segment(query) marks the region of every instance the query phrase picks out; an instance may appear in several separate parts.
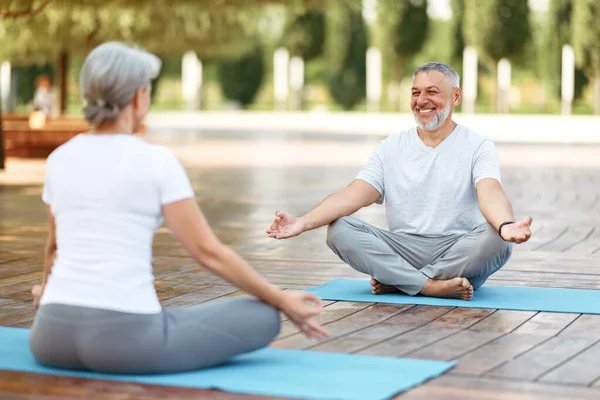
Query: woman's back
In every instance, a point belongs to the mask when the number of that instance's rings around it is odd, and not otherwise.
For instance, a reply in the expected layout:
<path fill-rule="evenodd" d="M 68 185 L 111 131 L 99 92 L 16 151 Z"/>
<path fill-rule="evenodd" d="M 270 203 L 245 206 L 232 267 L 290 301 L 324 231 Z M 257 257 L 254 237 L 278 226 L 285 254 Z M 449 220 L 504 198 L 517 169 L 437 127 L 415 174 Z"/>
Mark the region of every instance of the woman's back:
<path fill-rule="evenodd" d="M 152 241 L 154 233 L 163 221 L 161 205 L 194 195 L 183 169 L 178 161 L 166 148 L 150 144 L 131 134 L 118 134 L 96 135 L 80 134 L 62 146 L 48 157 L 43 199 L 50 206 L 56 221 L 57 255 L 41 304 L 58 303 L 130 312 L 153 313 L 161 310 L 153 285 L 152 264 Z"/>

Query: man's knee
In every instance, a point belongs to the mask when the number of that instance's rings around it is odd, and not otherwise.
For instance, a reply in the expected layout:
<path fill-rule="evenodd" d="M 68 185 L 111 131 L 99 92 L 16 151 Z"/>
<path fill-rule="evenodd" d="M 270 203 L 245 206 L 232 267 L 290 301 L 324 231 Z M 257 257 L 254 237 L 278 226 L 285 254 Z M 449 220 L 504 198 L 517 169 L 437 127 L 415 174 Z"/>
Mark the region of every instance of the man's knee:
<path fill-rule="evenodd" d="M 512 253 L 512 244 L 503 240 L 496 231 L 490 224 L 486 224 L 480 237 L 478 237 L 474 251 L 470 252 L 469 262 L 472 264 L 472 268 L 474 281 L 472 283 L 475 289 L 479 287 L 493 274 L 503 267 L 508 261 Z"/>
<path fill-rule="evenodd" d="M 340 218 L 332 222 L 328 225 L 327 232 L 326 243 L 330 249 L 334 250 L 339 249 L 346 245 L 347 241 L 341 238 L 340 234 L 352 228 L 350 221 L 350 217 L 340 217 Z"/>
<path fill-rule="evenodd" d="M 511 243 L 505 241 L 500 237 L 495 229 L 488 223 L 484 227 L 482 234 L 477 246 L 478 251 L 475 253 L 483 253 L 479 255 L 486 259 L 488 257 L 497 258 L 505 262 L 512 253 L 512 248 Z"/>

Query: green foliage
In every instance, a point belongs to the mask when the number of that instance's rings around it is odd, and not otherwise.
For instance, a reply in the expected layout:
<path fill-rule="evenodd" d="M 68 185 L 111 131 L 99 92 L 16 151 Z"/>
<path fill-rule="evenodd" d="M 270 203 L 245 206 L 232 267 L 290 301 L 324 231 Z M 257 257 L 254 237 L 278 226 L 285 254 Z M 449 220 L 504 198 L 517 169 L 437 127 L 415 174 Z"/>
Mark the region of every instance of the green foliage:
<path fill-rule="evenodd" d="M 573 29 L 573 44 L 577 65 L 584 70 L 587 76 L 591 78 L 600 77 L 600 3 L 596 0 L 578 0 L 573 3 L 573 13 L 572 17 Z"/>
<path fill-rule="evenodd" d="M 573 0 L 550 0 L 548 18 L 545 34 L 545 38 L 542 57 L 540 57 L 540 61 L 543 65 L 543 69 L 544 75 L 553 93 L 559 98 L 561 94 L 561 78 L 562 56 L 562 47 L 566 44 L 571 44 L 573 35 L 572 22 Z M 580 68 L 576 68 L 575 73 L 574 99 L 578 99 L 582 97 L 583 89 L 588 81 Z"/>
<path fill-rule="evenodd" d="M 218 65 L 218 77 L 225 97 L 230 100 L 235 101 L 244 107 L 246 107 L 252 103 L 263 81 L 265 69 L 263 49 L 257 44 L 254 51 L 240 58 L 220 61 Z"/>
<path fill-rule="evenodd" d="M 523 64 L 524 56 L 530 48 L 532 37 L 532 31 L 530 23 L 529 6 L 527 1 L 519 0 L 488 0 L 484 1 L 474 0 L 465 0 L 465 20 L 463 33 L 467 44 L 475 47 L 482 58 L 494 67 L 500 59 L 506 58 L 516 65 Z"/>
<path fill-rule="evenodd" d="M 12 72 L 15 76 L 17 80 L 18 94 L 17 102 L 20 104 L 27 104 L 33 99 L 35 91 L 35 82 L 36 78 L 42 75 L 47 75 L 54 84 L 56 80 L 54 76 L 55 72 L 53 66 L 48 64 L 44 65 L 33 65 L 25 67 L 19 67 L 13 68 Z"/>
<path fill-rule="evenodd" d="M 17 64 L 53 62 L 61 50 L 67 49 L 71 54 L 84 54 L 99 43 L 110 40 L 117 40 L 136 44 L 160 55 L 180 55 L 189 50 L 194 50 L 203 61 L 212 60 L 244 54 L 252 51 L 254 41 L 260 26 L 263 9 L 255 7 L 240 9 L 228 7 L 207 8 L 193 2 L 183 2 L 173 5 L 163 1 L 127 3 L 109 1 L 101 7 L 91 6 L 93 0 L 72 1 L 72 5 L 66 6 L 67 0 L 51 2 L 40 14 L 28 17 L 0 19 L 0 40 L 4 44 L 0 48 L 0 59 L 7 59 Z"/>
<path fill-rule="evenodd" d="M 316 9 L 312 9 L 294 18 L 292 22 L 287 26 L 281 40 L 281 45 L 287 49 L 291 56 L 299 56 L 306 62 L 310 61 L 322 55 L 323 53 L 325 37 L 325 18 L 322 12 Z"/>
<path fill-rule="evenodd" d="M 383 74 L 385 80 L 391 79 L 398 81 L 402 79 L 408 66 L 412 64 L 413 58 L 422 51 L 430 32 L 430 25 L 427 10 L 428 1 L 424 0 L 406 0 L 402 1 L 392 0 L 378 0 L 377 7 L 377 25 L 375 29 L 375 38 L 376 46 L 381 49 L 383 62 Z"/>
<path fill-rule="evenodd" d="M 365 25 L 360 8 L 355 4 L 347 0 L 328 0 L 327 15 L 327 35 L 326 44 L 329 73 L 327 80 L 329 91 L 334 100 L 346 110 L 351 110 L 366 96 L 366 53 L 368 46 L 368 40 Z"/>
<path fill-rule="evenodd" d="M 451 47 L 452 51 L 451 57 L 453 62 L 457 64 L 457 69 L 459 65 L 462 67 L 463 53 L 465 46 L 465 42 L 463 30 L 465 15 L 465 0 L 451 0 L 452 18 L 452 43 Z"/>
<path fill-rule="evenodd" d="M 427 12 L 428 0 L 410 0 L 405 2 L 403 6 L 398 6 L 403 2 L 394 1 L 395 3 L 393 7 L 394 11 L 399 12 L 399 17 L 394 26 L 393 47 L 398 56 L 404 59 L 414 57 L 422 48 L 426 40 L 429 26 L 429 18 Z"/>

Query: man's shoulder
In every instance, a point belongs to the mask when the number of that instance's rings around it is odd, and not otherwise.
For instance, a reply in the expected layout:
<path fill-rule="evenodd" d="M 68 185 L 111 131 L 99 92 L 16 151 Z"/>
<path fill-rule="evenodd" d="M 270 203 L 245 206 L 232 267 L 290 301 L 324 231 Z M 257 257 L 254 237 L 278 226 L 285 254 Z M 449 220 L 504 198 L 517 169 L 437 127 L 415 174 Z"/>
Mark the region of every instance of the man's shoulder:
<path fill-rule="evenodd" d="M 409 140 L 410 139 L 410 135 L 416 130 L 416 127 L 412 127 L 397 132 L 390 135 L 381 140 L 381 143 L 387 145 L 393 144 L 397 144 L 401 142 L 405 142 Z"/>
<path fill-rule="evenodd" d="M 489 141 L 493 142 L 492 138 L 479 132 L 468 126 L 462 124 L 458 124 L 458 127 L 461 131 L 461 136 L 464 140 L 474 144 L 479 145 L 484 142 Z"/>

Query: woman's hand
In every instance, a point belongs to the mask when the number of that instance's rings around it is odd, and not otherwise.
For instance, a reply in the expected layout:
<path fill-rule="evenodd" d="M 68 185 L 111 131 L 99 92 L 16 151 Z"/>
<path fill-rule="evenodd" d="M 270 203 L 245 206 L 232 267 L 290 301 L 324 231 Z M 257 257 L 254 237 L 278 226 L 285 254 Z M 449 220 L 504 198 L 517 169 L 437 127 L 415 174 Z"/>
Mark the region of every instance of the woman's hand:
<path fill-rule="evenodd" d="M 31 291 L 33 298 L 33 305 L 36 309 L 39 307 L 39 303 L 45 287 L 45 285 L 34 285 Z"/>
<path fill-rule="evenodd" d="M 319 298 L 313 294 L 302 292 L 283 292 L 283 299 L 279 304 L 279 309 L 290 318 L 290 320 L 309 338 L 314 338 L 321 339 L 329 336 L 329 332 L 322 327 L 314 318 L 320 314 L 322 310 L 322 304 Z M 308 302 L 315 303 L 312 307 L 306 304 Z"/>

